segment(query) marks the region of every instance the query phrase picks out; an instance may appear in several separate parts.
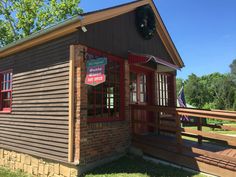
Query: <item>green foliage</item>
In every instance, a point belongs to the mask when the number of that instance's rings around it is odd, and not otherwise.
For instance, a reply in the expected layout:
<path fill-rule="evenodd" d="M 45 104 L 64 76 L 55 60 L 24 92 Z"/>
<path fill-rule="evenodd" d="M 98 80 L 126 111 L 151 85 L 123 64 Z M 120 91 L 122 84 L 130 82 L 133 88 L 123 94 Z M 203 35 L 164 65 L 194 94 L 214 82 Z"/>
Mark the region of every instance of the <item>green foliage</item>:
<path fill-rule="evenodd" d="M 176 94 L 177 96 L 181 88 L 183 83 L 184 83 L 184 80 L 179 78 L 177 78 L 176 81 Z"/>
<path fill-rule="evenodd" d="M 231 69 L 231 73 L 227 74 L 214 73 L 200 77 L 196 76 L 195 74 L 191 74 L 188 78 L 184 83 L 185 94 L 187 103 L 188 103 L 198 108 L 205 109 L 213 109 L 232 110 L 236 110 L 236 84 L 235 80 L 236 76 L 236 61 L 235 59 L 231 65 L 230 64 Z M 177 81 L 177 85 L 180 80 L 179 78 Z M 178 85 L 177 87 L 179 90 Z"/>
<path fill-rule="evenodd" d="M 4 168 L 0 168 L 0 177 L 30 177 L 22 172 L 18 171 L 14 171 L 14 172 Z"/>
<path fill-rule="evenodd" d="M 236 110 L 236 90 L 234 94 L 234 99 L 233 110 Z"/>
<path fill-rule="evenodd" d="M 233 78 L 233 80 L 236 84 L 236 59 L 235 59 L 230 66 L 231 70 L 231 74 Z"/>
<path fill-rule="evenodd" d="M 232 63 L 231 65 L 230 63 L 231 73 L 232 73 L 236 74 L 236 59 L 234 59 Z"/>
<path fill-rule="evenodd" d="M 200 107 L 204 104 L 205 96 L 204 91 L 205 93 L 204 86 L 201 82 L 201 81 L 195 74 L 191 74 L 188 78 L 189 79 L 185 81 L 184 85 L 186 100 L 189 104 L 194 106 L 198 108 L 202 108 Z"/>
<path fill-rule="evenodd" d="M 82 10 L 78 6 L 81 0 L 0 0 L 0 47 L 10 43 L 18 39 L 22 38 L 31 34 L 35 32 L 46 28 L 52 25 L 62 21 L 72 16 L 82 13 Z"/>

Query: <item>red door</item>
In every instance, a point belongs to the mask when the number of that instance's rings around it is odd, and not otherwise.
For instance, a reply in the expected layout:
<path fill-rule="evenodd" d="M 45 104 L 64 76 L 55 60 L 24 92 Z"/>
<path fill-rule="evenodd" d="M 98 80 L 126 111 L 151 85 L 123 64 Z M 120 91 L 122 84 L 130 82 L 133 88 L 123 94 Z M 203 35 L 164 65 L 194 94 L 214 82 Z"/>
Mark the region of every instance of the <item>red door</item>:
<path fill-rule="evenodd" d="M 153 72 L 150 70 L 135 66 L 130 67 L 130 103 L 133 104 L 147 105 L 151 105 L 153 101 L 152 99 L 153 91 L 152 86 L 153 76 Z M 149 123 L 153 122 L 152 117 L 152 113 L 148 112 L 144 110 L 135 111 L 134 116 L 135 123 L 134 125 L 135 133 L 138 134 L 146 134 L 154 131 L 152 127 L 148 125 Z"/>

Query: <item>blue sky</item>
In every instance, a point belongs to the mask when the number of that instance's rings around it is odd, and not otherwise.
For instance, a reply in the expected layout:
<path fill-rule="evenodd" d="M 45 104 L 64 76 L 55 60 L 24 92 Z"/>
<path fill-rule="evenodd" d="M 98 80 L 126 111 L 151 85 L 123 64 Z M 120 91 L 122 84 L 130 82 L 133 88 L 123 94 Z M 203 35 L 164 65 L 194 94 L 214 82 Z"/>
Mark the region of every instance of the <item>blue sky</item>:
<path fill-rule="evenodd" d="M 178 72 L 178 77 L 186 79 L 189 74 L 194 73 L 199 76 L 215 72 L 226 73 L 230 71 L 229 66 L 236 57 L 236 0 L 154 0 L 157 7 L 170 34 L 186 66 L 182 71 Z M 86 12 L 133 1 L 127 0 L 101 0 L 97 1 L 91 0 L 82 0 L 80 5 L 84 10 Z"/>

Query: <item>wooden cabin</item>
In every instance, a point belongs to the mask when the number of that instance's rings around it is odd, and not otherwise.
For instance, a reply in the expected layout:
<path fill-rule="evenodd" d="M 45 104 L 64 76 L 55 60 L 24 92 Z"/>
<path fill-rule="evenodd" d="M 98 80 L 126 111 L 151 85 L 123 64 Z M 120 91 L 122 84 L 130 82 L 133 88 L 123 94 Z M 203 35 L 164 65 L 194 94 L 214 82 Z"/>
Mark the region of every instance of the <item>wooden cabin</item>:
<path fill-rule="evenodd" d="M 15 42 L 0 49 L 0 165 L 12 169 L 19 169 L 35 176 L 51 176 L 74 177 L 86 170 L 115 159 L 125 154 L 131 146 L 142 149 L 145 154 L 149 154 L 168 161 L 195 169 L 195 166 L 189 166 L 185 161 L 197 160 L 193 158 L 183 160 L 179 150 L 179 162 L 173 155 L 171 148 L 164 150 L 160 147 L 150 146 L 144 138 L 153 138 L 162 135 L 173 139 L 178 143 L 170 146 L 178 149 L 181 142 L 180 121 L 177 115 L 191 113 L 181 110 L 176 110 L 176 98 L 175 83 L 176 71 L 184 66 L 183 62 L 174 45 L 153 2 L 149 0 L 141 0 L 111 8 L 84 14 Z M 165 121 L 173 121 L 167 124 L 159 117 L 165 117 Z M 174 125 L 175 129 L 171 128 L 170 124 Z M 207 166 L 213 168 L 212 163 Z M 232 169 L 228 174 L 233 174 Z M 209 171 L 214 174 L 214 169 Z"/>

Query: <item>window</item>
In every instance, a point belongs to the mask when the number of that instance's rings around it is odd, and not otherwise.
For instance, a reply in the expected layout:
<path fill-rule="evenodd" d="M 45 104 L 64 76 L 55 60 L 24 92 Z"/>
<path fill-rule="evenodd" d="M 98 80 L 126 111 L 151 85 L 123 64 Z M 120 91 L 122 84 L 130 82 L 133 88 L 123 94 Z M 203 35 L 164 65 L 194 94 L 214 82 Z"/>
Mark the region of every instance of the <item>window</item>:
<path fill-rule="evenodd" d="M 0 72 L 0 103 L 0 111 L 5 112 L 11 112 L 12 96 L 12 71 L 7 71 L 3 72 Z"/>
<path fill-rule="evenodd" d="M 109 121 L 120 120 L 124 118 L 123 114 L 124 102 L 124 72 L 123 59 L 116 57 L 91 49 L 89 49 L 88 52 L 90 57 L 96 58 L 101 57 L 107 57 L 107 64 L 105 68 L 106 81 L 103 83 L 96 86 L 87 86 L 88 96 L 88 110 L 87 114 L 89 122 L 96 122 Z"/>
<path fill-rule="evenodd" d="M 157 104 L 160 106 L 175 106 L 174 103 L 175 103 L 174 96 L 174 76 L 170 74 L 166 73 L 160 73 L 158 74 L 157 75 Z"/>
<path fill-rule="evenodd" d="M 137 73 L 131 72 L 130 75 L 130 102 L 133 103 L 138 103 L 136 102 L 142 103 L 146 103 L 147 101 L 147 75 L 142 73 Z"/>

